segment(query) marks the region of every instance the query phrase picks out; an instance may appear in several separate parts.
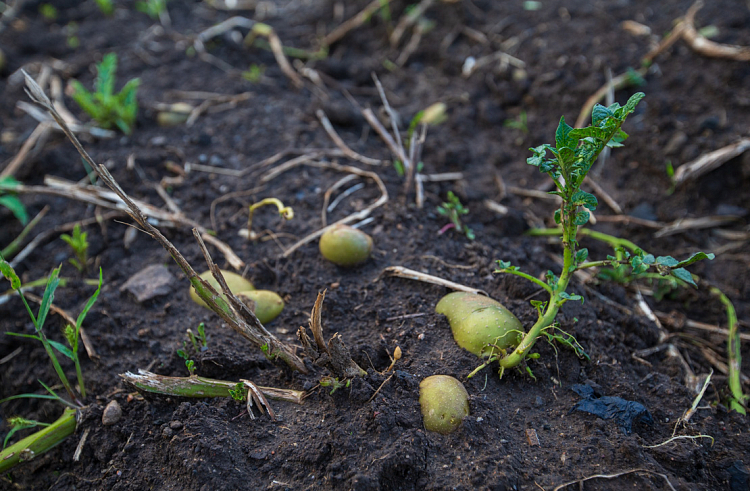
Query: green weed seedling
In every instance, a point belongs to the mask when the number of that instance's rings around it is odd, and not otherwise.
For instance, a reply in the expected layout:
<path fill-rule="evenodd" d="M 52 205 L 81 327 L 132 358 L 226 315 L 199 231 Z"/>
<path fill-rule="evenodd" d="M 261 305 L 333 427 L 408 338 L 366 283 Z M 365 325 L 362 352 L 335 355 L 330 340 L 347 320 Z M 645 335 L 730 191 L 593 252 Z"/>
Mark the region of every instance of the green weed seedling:
<path fill-rule="evenodd" d="M 17 180 L 10 176 L 0 178 L 0 205 L 6 208 L 24 225 L 28 222 L 29 218 L 27 210 L 23 204 L 13 192 L 13 188 L 20 184 Z"/>
<path fill-rule="evenodd" d="M 341 381 L 337 378 L 332 377 L 328 376 L 324 376 L 320 381 L 320 387 L 331 387 L 330 395 L 333 395 L 338 389 L 345 388 L 349 388 L 351 384 L 351 380 L 346 378 L 346 381 Z"/>
<path fill-rule="evenodd" d="M 498 261 L 497 273 L 513 274 L 531 281 L 546 291 L 549 296 L 547 301 L 531 301 L 538 313 L 538 319 L 511 353 L 497 353 L 474 371 L 473 375 L 493 361 L 499 361 L 501 377 L 505 369 L 519 366 L 528 356 L 539 335 L 553 327 L 558 310 L 568 301 L 584 301 L 581 296 L 566 292 L 573 273 L 578 270 L 594 267 L 608 266 L 612 267 L 627 266 L 636 274 L 655 272 L 662 276 L 670 276 L 695 286 L 692 276 L 685 268 L 698 260 L 713 259 L 713 255 L 700 252 L 682 261 L 666 256 L 655 257 L 640 250 L 621 256 L 608 256 L 605 260 L 588 261 L 588 249 L 580 248 L 577 240 L 579 227 L 586 224 L 597 205 L 596 197 L 580 189 L 581 184 L 604 147 L 620 147 L 628 135 L 620 129 L 628 115 L 632 113 L 645 94 L 636 92 L 623 107 L 616 103 L 608 107 L 596 104 L 592 112 L 592 126 L 575 130 L 561 118 L 555 136 L 555 145 L 545 144 L 531 149 L 533 156 L 527 159 L 527 163 L 536 167 L 552 179 L 557 189 L 551 193 L 560 197 L 562 202 L 554 217 L 563 246 L 563 268 L 559 276 L 550 271 L 546 277 L 546 282 L 522 272 L 508 262 Z"/>
<path fill-rule="evenodd" d="M 461 233 L 465 234 L 469 240 L 475 240 L 475 233 L 468 227 L 461 222 L 461 216 L 469 213 L 469 209 L 462 205 L 459 198 L 451 191 L 448 191 L 447 200 L 437 207 L 437 212 L 441 215 L 447 217 L 451 223 L 447 224 L 439 230 L 438 234 L 441 235 L 452 228 Z"/>
<path fill-rule="evenodd" d="M 252 63 L 247 70 L 242 72 L 242 77 L 249 82 L 255 84 L 260 82 L 263 78 L 266 69 L 265 65 Z"/>
<path fill-rule="evenodd" d="M 81 228 L 79 224 L 75 224 L 72 236 L 67 234 L 63 234 L 59 237 L 70 246 L 76 257 L 74 258 L 70 258 L 69 261 L 79 272 L 83 273 L 87 271 L 88 267 L 88 250 L 89 244 L 87 240 L 87 232 L 81 232 Z"/>
<path fill-rule="evenodd" d="M 522 131 L 524 134 L 528 134 L 527 117 L 526 111 L 521 111 L 516 119 L 508 119 L 504 121 L 503 126 L 505 127 Z"/>
<path fill-rule="evenodd" d="M 136 78 L 128 81 L 119 93 L 114 93 L 115 78 L 117 67 L 117 55 L 113 53 L 106 54 L 101 63 L 97 64 L 97 78 L 95 82 L 93 93 L 89 91 L 79 82 L 75 80 L 71 81 L 74 92 L 72 97 L 84 111 L 90 115 L 101 127 L 107 129 L 115 126 L 127 135 L 131 134 L 136 120 L 138 106 L 136 97 L 140 80 Z"/>
<path fill-rule="evenodd" d="M 80 399 L 87 397 L 78 354 L 81 326 L 83 321 L 96 301 L 101 290 L 102 282 L 102 272 L 100 268 L 97 290 L 89 299 L 76 320 L 75 326 L 66 326 L 63 332 L 67 345 L 47 338 L 43 328 L 53 302 L 55 290 L 60 284 L 59 274 L 61 267 L 54 269 L 48 278 L 42 301 L 38 312 L 35 316 L 21 290 L 21 281 L 9 263 L 0 255 L 0 271 L 4 277 L 10 281 L 12 289 L 18 293 L 33 323 L 35 334 L 27 334 L 7 332 L 6 334 L 40 341 L 48 355 L 59 378 L 70 400 L 66 400 L 57 394 L 47 385 L 39 381 L 48 394 L 23 394 L 1 399 L 0 403 L 16 399 L 25 398 L 48 399 L 55 400 L 67 406 L 62 415 L 54 422 L 48 425 L 24 419 L 17 419 L 5 441 L 6 445 L 12 434 L 23 429 L 41 426 L 45 427 L 10 446 L 3 449 L 0 453 L 0 473 L 5 472 L 24 460 L 28 460 L 52 448 L 74 432 L 76 428 L 76 412 L 84 406 Z M 77 395 L 61 367 L 56 352 L 68 357 L 74 362 L 79 391 L 81 398 Z"/>
<path fill-rule="evenodd" d="M 137 1 L 135 5 L 137 10 L 148 15 L 151 19 L 155 20 L 160 19 L 166 10 L 167 6 L 167 0 L 146 0 L 144 1 Z"/>
<path fill-rule="evenodd" d="M 189 329 L 187 329 L 187 334 L 195 351 L 198 352 L 205 351 L 207 348 L 207 337 L 205 331 L 205 325 L 202 321 L 197 328 L 198 335 L 197 336 Z"/>
<path fill-rule="evenodd" d="M 108 17 L 112 16 L 114 12 L 114 5 L 112 0 L 95 0 L 96 4 L 101 12 Z"/>

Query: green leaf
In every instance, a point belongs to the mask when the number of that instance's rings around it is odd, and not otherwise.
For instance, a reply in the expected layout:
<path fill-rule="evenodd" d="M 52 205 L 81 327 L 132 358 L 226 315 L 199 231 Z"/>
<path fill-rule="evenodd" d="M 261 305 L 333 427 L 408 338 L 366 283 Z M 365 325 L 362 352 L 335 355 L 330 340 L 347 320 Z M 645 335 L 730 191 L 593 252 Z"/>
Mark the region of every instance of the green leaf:
<path fill-rule="evenodd" d="M 690 272 L 683 268 L 676 268 L 671 270 L 671 275 L 685 282 L 697 287 L 696 283 L 694 281 Z"/>
<path fill-rule="evenodd" d="M 560 292 L 560 297 L 566 301 L 575 301 L 580 300 L 583 305 L 585 299 L 581 296 L 576 294 L 569 294 L 566 292 Z"/>
<path fill-rule="evenodd" d="M 0 404 L 11 400 L 22 399 L 26 398 L 35 399 L 45 399 L 60 400 L 59 396 L 54 395 L 40 394 L 20 394 L 5 398 L 0 400 Z"/>
<path fill-rule="evenodd" d="M 638 104 L 645 96 L 645 93 L 639 92 L 631 96 L 626 104 L 622 109 L 621 113 L 619 116 L 620 119 L 624 119 L 628 115 L 633 112 L 634 112 L 635 108 Z"/>
<path fill-rule="evenodd" d="M 5 332 L 6 335 L 17 337 L 27 338 L 36 340 L 41 341 L 41 339 L 39 336 L 35 335 L 21 333 L 9 332 Z"/>
<path fill-rule="evenodd" d="M 59 274 L 61 267 L 61 265 L 53 270 L 48 279 L 39 312 L 37 318 L 37 324 L 36 326 L 37 332 L 41 332 L 42 327 L 45 321 L 52 304 L 54 297 L 54 293 L 59 283 Z"/>
<path fill-rule="evenodd" d="M 563 116 L 561 118 L 555 135 L 556 147 L 559 152 L 563 149 L 566 148 L 574 150 L 577 145 L 577 139 L 570 137 L 570 133 L 573 129 L 572 127 L 566 124 Z"/>
<path fill-rule="evenodd" d="M 608 117 L 612 117 L 613 113 L 606 107 L 596 103 L 592 111 L 592 125 L 597 126 Z"/>
<path fill-rule="evenodd" d="M 48 339 L 49 344 L 55 349 L 59 352 L 67 357 L 72 360 L 74 359 L 74 355 L 71 349 L 63 344 L 53 340 Z"/>
<path fill-rule="evenodd" d="M 703 252 L 699 252 L 694 254 L 687 259 L 684 260 L 677 263 L 674 267 L 678 268 L 682 268 L 690 265 L 698 261 L 707 259 L 712 261 L 716 256 L 712 253 L 707 254 Z"/>
<path fill-rule="evenodd" d="M 24 225 L 28 224 L 29 217 L 25 207 L 21 201 L 15 196 L 8 195 L 0 196 L 0 205 L 1 205 L 9 209 L 18 220 Z"/>
<path fill-rule="evenodd" d="M 570 136 L 575 138 L 580 139 L 586 140 L 588 138 L 592 138 L 596 140 L 604 141 L 608 139 L 609 133 L 606 129 L 597 127 L 589 126 L 589 127 L 577 129 L 573 129 L 570 133 Z M 595 141 L 591 141 L 591 143 L 595 143 Z"/>
<path fill-rule="evenodd" d="M 578 190 L 572 195 L 570 200 L 572 204 L 583 206 L 592 211 L 597 209 L 598 202 L 597 198 L 593 194 L 580 190 Z"/>
<path fill-rule="evenodd" d="M 114 91 L 115 76 L 117 68 L 117 55 L 114 53 L 108 53 L 103 58 L 101 63 L 97 64 L 97 71 L 98 75 L 95 84 L 95 88 L 96 92 L 106 96 L 112 95 Z"/>
<path fill-rule="evenodd" d="M 5 278 L 9 280 L 11 284 L 11 288 L 14 290 L 19 290 L 21 286 L 21 281 L 10 264 L 0 255 L 0 272 Z"/>
<path fill-rule="evenodd" d="M 671 268 L 676 267 L 679 263 L 676 259 L 670 256 L 660 256 L 656 258 L 656 263 L 657 265 L 666 266 Z"/>
<path fill-rule="evenodd" d="M 588 258 L 589 253 L 587 248 L 585 248 L 578 250 L 575 257 L 576 261 L 576 262 L 581 263 L 587 260 Z"/>
<path fill-rule="evenodd" d="M 561 211 L 560 209 L 556 209 L 554 213 L 554 219 L 555 223 L 559 225 L 561 222 Z"/>
<path fill-rule="evenodd" d="M 573 225 L 582 226 L 586 224 L 589 221 L 590 215 L 589 211 L 581 210 L 575 214 L 573 222 L 575 224 Z"/>

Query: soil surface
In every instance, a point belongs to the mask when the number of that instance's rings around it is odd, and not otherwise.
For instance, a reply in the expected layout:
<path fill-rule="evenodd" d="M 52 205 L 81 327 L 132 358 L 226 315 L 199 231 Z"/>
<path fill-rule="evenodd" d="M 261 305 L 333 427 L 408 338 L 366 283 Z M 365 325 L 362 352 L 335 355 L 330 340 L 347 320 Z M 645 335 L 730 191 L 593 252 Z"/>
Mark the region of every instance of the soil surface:
<path fill-rule="evenodd" d="M 241 11 L 216 10 L 207 3 L 175 0 L 167 4 L 172 26 L 165 28 L 126 2 L 116 1 L 114 16 L 106 18 L 92 1 L 51 0 L 57 17 L 43 18 L 40 1 L 29 1 L 3 24 L 0 43 L 7 62 L 0 78 L 1 160 L 9 163 L 38 123 L 15 105 L 27 99 L 17 73 L 23 67 L 36 78 L 46 63 L 64 83 L 74 78 L 91 88 L 97 63 L 109 51 L 118 54 L 117 88 L 139 76 L 139 114 L 133 135 L 104 139 L 81 137 L 94 160 L 106 164 L 126 193 L 159 207 L 176 206 L 187 217 L 215 231 L 248 265 L 240 271 L 259 288 L 279 292 L 287 306 L 267 328 L 284 341 L 297 345 L 297 327 L 307 324 L 317 293 L 327 289 L 323 312 L 324 336 L 338 332 L 367 374 L 333 393 L 317 384 L 328 372 L 318 368 L 305 376 L 269 359 L 211 312 L 190 302 L 185 277 L 157 243 L 145 234 L 131 234 L 129 217 L 87 222 L 91 268 L 83 275 L 70 265 L 71 250 L 54 232 L 15 267 L 25 282 L 41 278 L 61 262 L 66 283 L 53 302 L 76 317 L 95 288 L 82 282 L 103 268 L 103 293 L 83 324 L 99 359 L 82 356 L 89 397 L 75 436 L 3 476 L 1 489 L 143 490 L 318 489 L 552 489 L 593 475 L 622 475 L 586 481 L 584 489 L 748 490 L 750 479 L 750 426 L 745 416 L 727 410 L 726 336 L 688 328 L 684 319 L 727 328 L 726 312 L 705 285 L 718 286 L 733 302 L 744 330 L 750 317 L 750 253 L 746 222 L 750 197 L 750 160 L 747 153 L 673 190 L 666 171 L 749 136 L 750 63 L 701 56 L 681 40 L 656 58 L 642 85 L 614 92 L 621 104 L 638 89 L 647 96 L 623 127 L 632 137 L 591 175 L 633 221 L 612 222 L 615 212 L 601 201 L 594 230 L 628 238 L 653 254 L 683 257 L 698 250 L 718 252 L 715 260 L 693 265 L 702 288 L 664 293 L 644 280 L 638 284 L 652 311 L 671 313 L 668 338 L 660 344 L 660 328 L 639 309 L 636 286 L 578 277 L 569 288 L 586 302 L 565 304 L 558 317 L 560 327 L 575 336 L 591 359 L 579 359 L 572 350 L 540 340 L 528 368 L 498 376 L 494 366 L 467 380 L 479 359 L 455 345 L 446 318 L 433 312 L 446 287 L 380 275 L 389 266 L 404 266 L 482 290 L 508 307 L 528 327 L 537 316 L 529 300 L 544 298 L 535 286 L 519 278 L 493 274 L 496 259 L 508 260 L 535 276 L 560 269 L 561 245 L 523 234 L 530 226 L 553 225 L 554 200 L 529 197 L 527 191 L 546 190 L 547 178 L 525 162 L 529 147 L 552 141 L 561 114 L 572 124 L 587 99 L 612 76 L 641 66 L 641 59 L 690 7 L 691 1 L 481 1 L 437 2 L 423 13 L 424 34 L 412 54 L 404 55 L 414 32 L 410 27 L 394 48 L 388 36 L 410 6 L 398 0 L 332 45 L 324 59 L 298 59 L 293 65 L 312 76 L 296 89 L 267 48 L 243 45 L 244 25 L 205 42 L 203 55 L 192 47 L 198 33 L 236 14 L 271 25 L 284 45 L 315 53 L 323 36 L 368 5 L 363 1 L 270 1 Z M 337 162 L 377 173 L 388 190 L 388 202 L 371 212 L 372 221 L 361 227 L 375 239 L 372 257 L 360 267 L 343 269 L 322 259 L 315 240 L 283 258 L 284 249 L 321 228 L 325 192 L 349 173 L 310 162 Z M 198 375 L 310 392 L 303 404 L 270 401 L 278 419 L 248 417 L 244 404 L 230 399 L 182 399 L 140 395 L 118 375 L 144 368 L 163 375 L 189 375 L 177 351 L 201 321 L 207 326 L 208 349 L 192 354 Z M 460 180 L 424 183 L 425 205 L 420 210 L 391 163 L 393 156 L 356 107 L 371 107 L 390 129 L 371 74 L 378 75 L 403 132 L 417 112 L 440 100 L 447 105 L 447 121 L 428 128 L 422 156 L 424 174 L 462 172 Z M 432 374 L 450 374 L 463 382 L 470 396 L 470 413 L 458 431 L 446 436 L 424 430 L 419 403 L 419 381 Z M 1 336 L 0 398 L 43 391 L 38 380 L 53 385 L 56 375 L 42 347 L 29 339 Z M 88 183 L 82 161 L 69 141 L 56 132 L 34 147 L 15 175 L 24 184 L 42 186 L 46 175 Z M 750 9 L 743 1 L 710 1 L 696 16 L 698 27 L 715 26 L 717 42 L 750 46 Z M 50 210 L 30 236 L 109 212 L 73 199 L 33 193 L 20 196 L 32 216 L 48 205 Z M 571 388 L 588 384 L 596 394 L 641 403 L 650 413 L 627 432 L 616 422 L 572 409 L 583 398 Z M 120 287 L 146 266 L 164 264 L 174 276 L 166 294 L 140 303 Z M 156 121 L 159 103 L 188 102 L 198 106 L 210 93 L 244 97 L 212 105 L 189 126 L 160 127 Z M 331 202 L 354 184 L 363 183 L 327 214 L 328 224 L 371 205 L 381 195 L 373 180 L 359 177 L 332 192 Z M 63 410 L 57 402 L 22 399 L 2 404 L 2 434 L 14 414 L 51 423 Z M 452 230 L 437 234 L 448 221 L 435 210 L 452 190 L 471 211 L 462 219 L 477 234 L 474 242 Z M 256 211 L 252 227 L 265 235 L 253 243 L 237 235 L 247 222 L 247 205 L 274 196 L 295 209 L 288 222 L 266 207 Z M 160 228 L 199 272 L 205 262 L 188 226 Z M 30 333 L 33 327 L 17 296 L 0 305 L 0 330 Z M 315 113 L 321 108 L 351 150 L 386 163 L 376 167 L 340 156 Z M 659 227 L 682 218 L 735 217 L 712 226 L 661 236 Z M 688 375 L 704 376 L 713 369 L 711 383 L 690 422 L 674 426 L 696 397 Z M 4 207 L 0 212 L 0 244 L 6 245 L 23 229 Z M 263 174 L 313 149 L 327 150 L 265 182 Z M 114 426 L 101 425 L 102 408 L 115 399 L 124 413 Z M 467 78 L 461 73 L 468 56 L 477 59 L 499 53 Z M 613 253 L 607 245 L 582 237 L 593 259 Z M 47 334 L 60 342 L 63 319 L 51 313 Z M 623 21 L 637 21 L 651 31 L 640 36 L 623 28 Z M 64 104 L 81 122 L 90 120 L 67 95 Z M 384 372 L 397 345 L 403 353 L 392 374 Z M 78 462 L 72 457 L 85 430 L 89 431 Z M 743 342 L 743 371 L 750 374 L 750 353 Z M 230 268 L 219 251 L 209 246 L 219 266 Z M 505 214 L 486 206 L 487 199 L 505 206 Z M 172 202 L 167 204 L 155 189 L 161 183 Z M 257 79 L 241 76 L 254 65 Z M 674 434 L 686 437 L 659 446 Z"/>

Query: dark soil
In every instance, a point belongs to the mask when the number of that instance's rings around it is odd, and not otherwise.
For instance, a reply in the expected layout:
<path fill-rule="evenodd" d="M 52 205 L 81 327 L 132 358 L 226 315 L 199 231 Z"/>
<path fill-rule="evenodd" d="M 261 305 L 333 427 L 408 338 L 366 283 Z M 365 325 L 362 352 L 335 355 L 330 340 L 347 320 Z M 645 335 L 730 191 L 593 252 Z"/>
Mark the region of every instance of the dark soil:
<path fill-rule="evenodd" d="M 381 105 L 370 74 L 376 72 L 405 128 L 416 112 L 440 100 L 448 105 L 448 121 L 428 131 L 423 157 L 425 173 L 464 172 L 460 182 L 426 183 L 426 206 L 418 210 L 391 164 L 374 169 L 386 183 L 391 200 L 373 212 L 374 221 L 364 228 L 376 241 L 372 258 L 360 268 L 342 269 L 321 259 L 315 241 L 283 259 L 281 250 L 320 228 L 324 192 L 345 174 L 310 166 L 295 167 L 253 192 L 218 203 L 213 226 L 209 209 L 216 198 L 257 187 L 263 168 L 238 177 L 193 170 L 167 190 L 186 216 L 215 230 L 249 264 L 244 273 L 257 287 L 277 291 L 287 304 L 269 330 L 294 345 L 319 291 L 328 289 L 323 312 L 325 335 L 338 332 L 368 376 L 334 393 L 316 387 L 325 370 L 302 376 L 272 362 L 212 314 L 189 301 L 186 279 L 160 246 L 142 233 L 126 248 L 127 218 L 87 227 L 93 264 L 104 269 L 104 291 L 84 324 L 100 359 L 82 362 L 91 397 L 75 436 L 2 477 L 1 489 L 215 490 L 234 489 L 548 489 L 589 476 L 643 469 L 650 471 L 588 481 L 584 489 L 671 489 L 747 490 L 750 479 L 750 426 L 746 417 L 726 409 L 726 376 L 704 354 L 710 348 L 726 361 L 726 338 L 671 326 L 673 341 L 695 374 L 715 373 L 700 408 L 678 435 L 709 435 L 714 439 L 682 439 L 651 449 L 671 437 L 678 419 L 694 400 L 683 365 L 664 350 L 634 359 L 634 353 L 658 344 L 658 327 L 638 312 L 633 288 L 607 283 L 573 281 L 571 290 L 586 297 L 584 305 L 567 303 L 558 318 L 562 328 L 575 335 L 592 359 L 581 360 L 569 349 L 540 342 L 530 371 L 511 371 L 499 380 L 493 367 L 467 380 L 479 360 L 455 345 L 447 321 L 433 309 L 448 289 L 408 280 L 379 277 L 384 267 L 401 265 L 482 289 L 512 310 L 527 325 L 533 324 L 535 289 L 517 278 L 493 274 L 495 259 L 506 259 L 535 276 L 558 266 L 561 247 L 522 234 L 540 216 L 549 226 L 555 203 L 499 191 L 496 175 L 508 186 L 537 190 L 547 179 L 525 163 L 529 147 L 552 141 L 560 115 L 573 122 L 585 100 L 606 81 L 607 68 L 615 75 L 639 64 L 654 39 L 623 31 L 622 21 L 637 20 L 661 38 L 692 2 L 640 0 L 593 2 L 544 0 L 538 10 L 523 10 L 524 2 L 470 0 L 436 4 L 424 15 L 435 23 L 402 69 L 386 70 L 404 48 L 390 48 L 387 24 L 379 14 L 332 46 L 328 59 L 306 62 L 321 74 L 325 88 L 295 89 L 267 50 L 244 47 L 228 34 L 205 44 L 209 54 L 241 71 L 254 64 L 267 66 L 262 81 L 254 84 L 186 53 L 186 39 L 234 14 L 252 17 L 259 12 L 214 10 L 202 2 L 174 1 L 168 5 L 173 27 L 165 32 L 129 3 L 118 2 L 114 18 L 105 18 L 91 1 L 52 0 L 58 19 L 46 22 L 39 13 L 40 1 L 29 1 L 0 35 L 7 63 L 0 81 L 1 159 L 9 162 L 37 123 L 14 105 L 28 99 L 14 73 L 22 66 L 36 76 L 40 62 L 63 61 L 62 78 L 93 84 L 93 64 L 110 51 L 119 55 L 118 85 L 140 76 L 138 124 L 131 137 L 84 141 L 93 158 L 106 164 L 124 189 L 133 196 L 163 206 L 152 185 L 173 174 L 164 163 L 202 164 L 240 170 L 287 149 L 335 148 L 314 113 L 323 108 L 346 143 L 363 156 L 393 158 L 350 101 L 379 110 Z M 632 138 L 613 153 L 595 178 L 629 214 L 659 222 L 730 213 L 742 217 L 723 229 L 745 232 L 750 190 L 750 161 L 745 154 L 671 193 L 665 162 L 678 166 L 745 137 L 750 123 L 750 64 L 701 56 L 680 42 L 656 59 L 644 86 L 616 92 L 621 104 L 637 89 L 648 95 L 624 127 Z M 279 420 L 251 419 L 234 400 L 182 400 L 140 396 L 117 375 L 146 368 L 163 375 L 188 375 L 176 351 L 200 321 L 208 326 L 208 350 L 194 357 L 199 375 L 229 380 L 249 379 L 260 385 L 311 390 L 303 405 L 272 401 Z M 750 318 L 750 248 L 704 228 L 657 239 L 650 227 L 599 221 L 594 229 L 628 238 L 657 255 L 685 256 L 694 251 L 728 251 L 691 269 L 705 281 L 722 289 L 734 303 L 741 321 Z M 277 1 L 265 18 L 285 45 L 314 50 L 318 39 L 341 23 L 332 13 L 343 5 L 345 20 L 363 8 L 367 2 Z M 419 380 L 435 373 L 462 379 L 470 395 L 471 414 L 456 433 L 444 436 L 424 430 L 418 400 Z M 0 397 L 42 391 L 37 379 L 49 384 L 57 378 L 42 348 L 29 340 L 6 336 L 0 338 Z M 56 294 L 55 303 L 76 316 L 93 290 L 67 261 L 71 250 L 57 236 L 41 245 L 16 268 L 26 282 L 42 277 L 61 262 L 69 283 Z M 185 100 L 177 90 L 253 95 L 233 108 L 200 116 L 192 127 L 158 127 L 154 104 Z M 86 173 L 73 146 L 56 133 L 15 174 L 23 183 L 41 185 L 46 174 L 81 181 Z M 587 383 L 598 393 L 644 404 L 654 423 L 637 423 L 628 435 L 613 421 L 570 410 L 581 399 L 570 386 Z M 698 14 L 698 25 L 718 27 L 717 42 L 750 46 L 750 11 L 743 1 L 709 2 Z M 646 294 L 651 308 L 726 328 L 723 307 L 703 289 L 673 293 L 659 302 Z M 176 277 L 171 294 L 139 304 L 119 287 L 129 278 L 151 264 L 167 264 Z M 32 215 L 48 204 L 52 208 L 34 234 L 102 211 L 77 201 L 41 195 L 22 196 Z M 278 239 L 250 243 L 236 234 L 245 224 L 248 204 L 273 195 L 294 208 L 296 218 L 285 223 L 266 208 L 256 213 L 254 227 L 273 230 Z M 472 242 L 455 233 L 436 234 L 446 221 L 434 211 L 452 189 L 472 211 L 464 219 L 478 237 Z M 17 400 L 2 404 L 3 435 L 10 415 L 53 421 L 62 409 L 51 401 Z M 486 56 L 501 48 L 526 63 L 524 71 L 492 63 L 466 79 L 460 73 L 467 56 Z M 29 332 L 32 325 L 17 297 L 0 306 L 1 331 Z M 369 205 L 379 194 L 369 181 L 328 215 L 331 222 Z M 189 228 L 162 229 L 198 271 L 204 261 Z M 0 244 L 8 244 L 22 228 L 5 209 L 0 209 Z M 125 416 L 113 427 L 100 424 L 103 407 L 114 399 L 121 404 Z M 383 372 L 396 345 L 404 352 L 393 378 Z M 498 200 L 510 210 L 504 217 L 485 208 L 486 199 Z M 66 26 L 75 21 L 80 47 L 68 47 Z M 610 253 L 606 246 L 582 239 L 594 258 Z M 79 463 L 72 460 L 83 429 L 90 429 Z M 408 4 L 396 0 L 389 11 L 395 25 Z M 61 318 L 52 314 L 46 330 L 58 340 Z M 528 132 L 503 125 L 526 114 Z M 83 121 L 89 120 L 68 97 L 65 104 Z M 535 430 L 540 444 L 531 446 L 526 430 Z M 669 148 L 679 132 L 687 138 Z M 598 217 L 613 213 L 602 204 Z M 291 152 L 273 167 L 300 154 Z"/>

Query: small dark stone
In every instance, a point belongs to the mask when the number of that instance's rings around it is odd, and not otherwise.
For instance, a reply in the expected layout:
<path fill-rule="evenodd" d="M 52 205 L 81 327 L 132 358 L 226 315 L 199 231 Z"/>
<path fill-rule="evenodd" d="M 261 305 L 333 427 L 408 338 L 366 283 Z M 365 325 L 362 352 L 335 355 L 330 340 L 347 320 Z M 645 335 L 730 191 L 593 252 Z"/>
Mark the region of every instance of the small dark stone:
<path fill-rule="evenodd" d="M 169 427 L 165 427 L 162 431 L 162 436 L 165 438 L 170 438 L 174 435 L 174 431 L 170 428 Z"/>
<path fill-rule="evenodd" d="M 169 427 L 173 430 L 178 430 L 182 428 L 183 427 L 183 423 L 181 421 L 177 420 L 174 420 L 169 423 Z"/>

